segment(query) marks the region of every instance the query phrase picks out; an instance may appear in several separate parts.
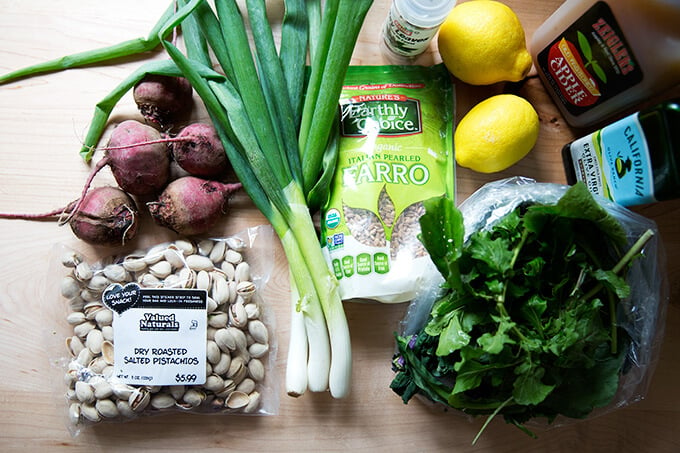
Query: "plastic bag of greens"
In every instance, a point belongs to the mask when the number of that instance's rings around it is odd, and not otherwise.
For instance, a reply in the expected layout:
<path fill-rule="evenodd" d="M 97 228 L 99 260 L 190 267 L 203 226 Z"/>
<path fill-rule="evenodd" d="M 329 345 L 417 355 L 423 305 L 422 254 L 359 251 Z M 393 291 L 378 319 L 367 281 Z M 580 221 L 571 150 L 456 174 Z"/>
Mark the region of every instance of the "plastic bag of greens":
<path fill-rule="evenodd" d="M 664 253 L 655 223 L 607 200 L 593 197 L 584 185 L 567 186 L 534 182 L 525 178 L 512 178 L 485 185 L 457 208 L 448 200 L 440 198 L 427 201 L 427 212 L 421 220 L 422 239 L 446 283 L 441 287 L 427 289 L 412 303 L 404 319 L 393 364 L 396 374 L 390 387 L 407 403 L 415 394 L 473 416 L 501 417 L 532 435 L 526 424 L 544 421 L 557 425 L 607 412 L 643 399 L 658 358 L 667 299 Z"/>

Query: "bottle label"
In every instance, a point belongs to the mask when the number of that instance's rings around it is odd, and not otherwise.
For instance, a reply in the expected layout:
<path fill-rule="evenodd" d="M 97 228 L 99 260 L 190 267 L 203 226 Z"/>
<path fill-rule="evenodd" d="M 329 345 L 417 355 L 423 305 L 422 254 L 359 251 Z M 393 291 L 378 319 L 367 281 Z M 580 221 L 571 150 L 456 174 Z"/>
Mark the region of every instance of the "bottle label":
<path fill-rule="evenodd" d="M 639 205 L 655 201 L 653 176 L 648 146 L 637 114 L 633 114 L 596 132 L 575 141 L 569 146 L 577 179 L 584 182 L 591 192 L 605 197 L 625 206 Z"/>
<path fill-rule="evenodd" d="M 423 52 L 429 44 L 439 27 L 438 26 L 427 28 L 420 27 L 411 23 L 402 16 L 394 4 L 391 7 L 384 25 L 383 35 L 386 46 L 395 53 L 402 56 L 415 56 Z"/>
<path fill-rule="evenodd" d="M 537 55 L 537 62 L 547 81 L 565 107 L 572 115 L 577 116 L 635 85 L 642 81 L 643 73 L 620 27 L 607 3 L 601 1 L 596 3 Z"/>

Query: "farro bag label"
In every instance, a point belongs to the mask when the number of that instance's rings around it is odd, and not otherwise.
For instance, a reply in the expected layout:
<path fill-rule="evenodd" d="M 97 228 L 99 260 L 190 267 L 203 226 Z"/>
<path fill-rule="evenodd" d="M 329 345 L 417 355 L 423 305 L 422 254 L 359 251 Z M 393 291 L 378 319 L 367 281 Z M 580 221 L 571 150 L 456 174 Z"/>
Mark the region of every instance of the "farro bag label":
<path fill-rule="evenodd" d="M 420 233 L 419 219 L 424 212 L 422 201 L 434 196 L 447 195 L 453 199 L 455 194 L 454 154 L 452 145 L 454 100 L 453 89 L 448 72 L 442 64 L 430 67 L 416 66 L 351 66 L 348 70 L 339 103 L 340 121 L 338 161 L 329 199 L 321 214 L 322 247 L 328 262 L 339 282 L 342 299 L 371 299 L 388 303 L 406 302 L 414 297 L 420 284 L 437 273 L 418 237 Z"/>

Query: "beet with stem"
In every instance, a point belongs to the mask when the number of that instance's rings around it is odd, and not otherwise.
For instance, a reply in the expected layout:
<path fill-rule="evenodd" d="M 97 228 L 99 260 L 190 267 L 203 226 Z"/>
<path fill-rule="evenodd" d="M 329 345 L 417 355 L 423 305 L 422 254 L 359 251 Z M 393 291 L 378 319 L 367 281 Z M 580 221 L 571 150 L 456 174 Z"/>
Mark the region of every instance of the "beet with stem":
<path fill-rule="evenodd" d="M 215 181 L 211 181 L 192 176 L 184 176 L 171 182 L 160 195 L 157 201 L 146 203 L 150 213 L 156 223 L 172 230 L 179 234 L 188 236 L 206 233 L 211 228 L 215 225 L 222 215 L 226 213 L 228 200 L 231 195 L 242 187 L 241 183 L 235 183 L 227 184 Z"/>
<path fill-rule="evenodd" d="M 90 244 L 110 246 L 122 245 L 136 236 L 138 229 L 138 210 L 135 202 L 129 195 L 117 187 L 109 186 L 101 186 L 93 189 L 85 194 L 83 198 L 70 203 L 64 208 L 60 208 L 43 214 L 30 214 L 0 213 L 0 218 L 31 220 L 58 220 L 60 225 L 68 223 L 76 237 Z"/>
<path fill-rule="evenodd" d="M 112 133 L 107 146 L 103 165 L 109 165 L 115 179 L 121 189 L 131 194 L 140 196 L 156 194 L 166 186 L 170 176 L 170 156 L 168 146 L 168 139 L 162 138 L 160 133 L 154 128 L 134 120 L 126 120 L 119 124 Z"/>
<path fill-rule="evenodd" d="M 180 167 L 192 175 L 210 178 L 218 178 L 224 176 L 229 167 L 227 156 L 221 141 L 212 125 L 204 123 L 193 123 L 183 128 L 176 137 L 171 146 L 173 158 Z"/>

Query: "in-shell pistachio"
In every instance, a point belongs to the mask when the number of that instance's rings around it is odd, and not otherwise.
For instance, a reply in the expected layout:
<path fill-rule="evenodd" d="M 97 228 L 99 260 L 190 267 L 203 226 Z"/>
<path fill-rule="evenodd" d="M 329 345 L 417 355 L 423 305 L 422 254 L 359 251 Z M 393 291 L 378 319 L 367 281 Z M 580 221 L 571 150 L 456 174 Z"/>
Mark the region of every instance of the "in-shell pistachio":
<path fill-rule="evenodd" d="M 119 415 L 119 411 L 116 405 L 112 400 L 106 398 L 104 399 L 99 399 L 95 404 L 96 409 L 102 417 L 109 418 L 114 418 Z"/>
<path fill-rule="evenodd" d="M 188 267 L 198 272 L 202 270 L 209 271 L 214 268 L 214 263 L 209 259 L 211 258 L 201 255 L 194 254 L 187 257 L 186 259 L 186 263 Z"/>

